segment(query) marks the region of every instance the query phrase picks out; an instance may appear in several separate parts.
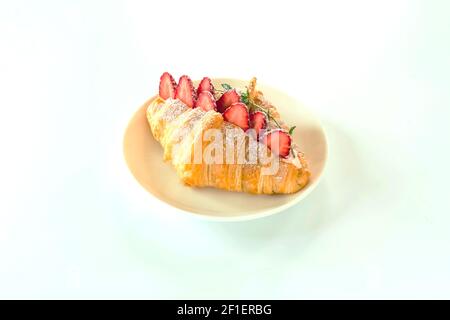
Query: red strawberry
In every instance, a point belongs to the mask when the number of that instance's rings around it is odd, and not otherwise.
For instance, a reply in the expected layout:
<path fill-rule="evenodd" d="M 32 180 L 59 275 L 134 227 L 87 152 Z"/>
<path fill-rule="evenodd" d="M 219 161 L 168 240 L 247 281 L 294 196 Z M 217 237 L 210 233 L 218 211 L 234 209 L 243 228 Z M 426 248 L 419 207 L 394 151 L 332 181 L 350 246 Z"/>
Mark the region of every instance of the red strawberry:
<path fill-rule="evenodd" d="M 187 105 L 188 107 L 193 108 L 195 104 L 196 96 L 192 82 L 192 80 L 186 75 L 184 75 L 180 77 L 178 85 L 176 90 L 175 97 Z"/>
<path fill-rule="evenodd" d="M 162 99 L 175 98 L 175 93 L 177 84 L 171 74 L 167 72 L 164 72 L 160 78 L 159 91 L 159 95 Z"/>
<path fill-rule="evenodd" d="M 258 137 L 260 136 L 262 130 L 264 130 L 267 126 L 267 121 L 265 113 L 264 113 L 260 111 L 256 111 L 250 114 L 250 127 L 254 129 L 255 130 Z"/>
<path fill-rule="evenodd" d="M 275 129 L 265 134 L 263 141 L 272 152 L 284 158 L 286 158 L 289 154 L 291 146 L 291 136 L 285 131 L 281 129 Z"/>
<path fill-rule="evenodd" d="M 199 94 L 204 91 L 209 91 L 214 96 L 215 90 L 210 78 L 206 77 L 204 77 L 200 83 L 197 90 L 197 95 L 201 95 Z"/>
<path fill-rule="evenodd" d="M 214 110 L 216 110 L 216 102 L 213 95 L 208 91 L 202 91 L 198 96 L 198 98 L 195 104 L 195 107 L 198 107 L 205 111 Z"/>
<path fill-rule="evenodd" d="M 238 93 L 237 93 L 235 89 L 233 89 L 225 92 L 217 102 L 217 107 L 218 111 L 222 113 L 230 106 L 234 103 L 236 103 L 240 101 L 240 97 Z"/>
<path fill-rule="evenodd" d="M 244 131 L 248 130 L 249 126 L 249 115 L 247 106 L 243 103 L 239 102 L 237 102 L 228 107 L 223 114 L 223 118 L 227 121 L 238 126 L 244 130 Z"/>

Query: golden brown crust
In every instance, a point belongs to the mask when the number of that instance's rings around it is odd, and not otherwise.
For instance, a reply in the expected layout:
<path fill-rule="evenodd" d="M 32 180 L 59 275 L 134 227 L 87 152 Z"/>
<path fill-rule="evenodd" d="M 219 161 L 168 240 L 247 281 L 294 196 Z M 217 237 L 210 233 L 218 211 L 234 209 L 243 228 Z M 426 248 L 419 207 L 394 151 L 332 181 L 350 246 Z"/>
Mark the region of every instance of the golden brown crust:
<path fill-rule="evenodd" d="M 298 167 L 289 162 L 281 161 L 276 157 L 273 161 L 278 161 L 279 166 L 276 174 L 266 175 L 262 174 L 264 168 L 272 164 L 272 162 L 265 165 L 259 162 L 255 164 L 231 164 L 224 161 L 220 164 L 215 163 L 207 164 L 201 160 L 196 162 L 194 151 L 201 141 L 202 156 L 212 141 L 206 142 L 204 134 L 208 129 L 216 129 L 221 131 L 224 136 L 227 129 L 233 129 L 234 126 L 223 121 L 221 114 L 214 111 L 205 112 L 197 108 L 191 109 L 177 100 L 164 100 L 157 98 L 149 106 L 147 110 L 147 118 L 155 139 L 160 142 L 164 150 L 164 160 L 169 161 L 173 164 L 180 179 L 187 185 L 201 187 L 214 187 L 231 191 L 247 192 L 257 194 L 272 194 L 293 193 L 298 191 L 308 183 L 309 175 L 303 155 L 299 157 L 302 166 Z M 249 139 L 241 129 L 236 131 L 239 138 Z M 271 153 L 265 146 L 261 145 L 262 152 Z M 228 143 L 224 138 L 223 143 L 223 151 Z M 233 157 L 238 158 L 236 149 Z"/>

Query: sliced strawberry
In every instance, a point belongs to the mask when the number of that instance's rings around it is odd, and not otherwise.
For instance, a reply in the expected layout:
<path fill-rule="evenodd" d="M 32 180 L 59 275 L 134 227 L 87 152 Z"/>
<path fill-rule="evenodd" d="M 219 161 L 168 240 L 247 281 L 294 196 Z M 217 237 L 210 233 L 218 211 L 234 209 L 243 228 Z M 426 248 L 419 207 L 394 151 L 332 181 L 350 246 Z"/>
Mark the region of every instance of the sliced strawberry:
<path fill-rule="evenodd" d="M 286 158 L 289 154 L 291 146 L 291 136 L 285 131 L 281 129 L 275 129 L 265 134 L 263 141 L 272 152 L 279 155 L 281 157 Z"/>
<path fill-rule="evenodd" d="M 223 114 L 223 118 L 227 121 L 238 126 L 244 130 L 244 131 L 248 130 L 249 126 L 249 115 L 247 106 L 243 103 L 239 102 L 237 102 L 228 107 Z"/>
<path fill-rule="evenodd" d="M 195 107 L 198 107 L 205 111 L 213 110 L 217 110 L 216 103 L 216 102 L 213 95 L 208 91 L 202 91 L 198 96 L 196 103 L 195 102 Z"/>
<path fill-rule="evenodd" d="M 256 111 L 250 114 L 250 127 L 254 129 L 255 130 L 258 137 L 259 137 L 262 132 L 267 126 L 267 121 L 265 113 L 264 113 L 260 111 Z"/>
<path fill-rule="evenodd" d="M 175 93 L 177 84 L 171 74 L 167 72 L 164 72 L 160 78 L 159 91 L 159 95 L 162 99 L 175 98 Z"/>
<path fill-rule="evenodd" d="M 215 89 L 212 83 L 210 78 L 206 77 L 204 77 L 200 83 L 197 90 L 197 95 L 200 95 L 201 92 L 206 91 L 210 92 L 213 96 L 215 93 Z"/>
<path fill-rule="evenodd" d="M 175 97 L 187 105 L 188 107 L 193 108 L 195 104 L 196 97 L 196 93 L 195 93 L 192 81 L 187 75 L 184 75 L 180 77 L 178 85 L 176 90 Z"/>
<path fill-rule="evenodd" d="M 217 102 L 217 107 L 218 111 L 222 113 L 231 105 L 240 101 L 240 97 L 238 93 L 237 93 L 235 89 L 233 89 L 225 92 Z"/>

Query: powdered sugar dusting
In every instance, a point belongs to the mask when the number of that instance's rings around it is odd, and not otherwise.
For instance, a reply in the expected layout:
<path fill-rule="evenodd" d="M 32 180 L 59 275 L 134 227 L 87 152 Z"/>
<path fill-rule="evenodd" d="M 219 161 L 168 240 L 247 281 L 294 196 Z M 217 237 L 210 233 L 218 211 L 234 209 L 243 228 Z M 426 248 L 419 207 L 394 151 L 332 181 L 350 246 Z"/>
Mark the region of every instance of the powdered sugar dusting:
<path fill-rule="evenodd" d="M 178 99 L 174 99 L 168 98 L 165 102 L 163 109 L 162 119 L 165 121 L 170 122 L 177 118 L 177 117 L 183 113 L 188 109 L 189 109 L 186 105 L 179 100 Z"/>

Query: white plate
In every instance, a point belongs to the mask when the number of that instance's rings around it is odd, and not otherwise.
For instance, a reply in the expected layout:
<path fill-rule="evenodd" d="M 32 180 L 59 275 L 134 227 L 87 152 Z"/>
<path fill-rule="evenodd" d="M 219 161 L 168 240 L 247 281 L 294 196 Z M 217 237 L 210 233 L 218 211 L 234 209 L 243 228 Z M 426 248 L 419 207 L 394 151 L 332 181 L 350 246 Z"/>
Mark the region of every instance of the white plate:
<path fill-rule="evenodd" d="M 327 157 L 327 145 L 324 130 L 316 117 L 299 102 L 278 90 L 258 83 L 258 88 L 263 91 L 266 98 L 274 104 L 287 124 L 291 126 L 297 125 L 293 135 L 294 140 L 305 154 L 311 173 L 311 179 L 307 186 L 299 192 L 289 195 L 255 195 L 244 193 L 232 192 L 210 188 L 198 188 L 188 187 L 182 184 L 170 164 L 163 161 L 163 153 L 162 148 L 158 142 L 154 140 L 146 118 L 146 111 L 147 107 L 154 97 L 150 99 L 140 107 L 131 119 L 125 132 L 124 141 L 124 156 L 129 169 L 136 179 L 147 191 L 158 199 L 181 211 L 212 220 L 229 221 L 245 220 L 258 218 L 279 212 L 298 203 L 315 188 L 324 170 Z M 227 83 L 236 88 L 243 88 L 247 85 L 248 81 L 233 79 L 214 79 L 213 82 L 216 87 L 220 87 L 220 83 Z"/>

